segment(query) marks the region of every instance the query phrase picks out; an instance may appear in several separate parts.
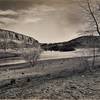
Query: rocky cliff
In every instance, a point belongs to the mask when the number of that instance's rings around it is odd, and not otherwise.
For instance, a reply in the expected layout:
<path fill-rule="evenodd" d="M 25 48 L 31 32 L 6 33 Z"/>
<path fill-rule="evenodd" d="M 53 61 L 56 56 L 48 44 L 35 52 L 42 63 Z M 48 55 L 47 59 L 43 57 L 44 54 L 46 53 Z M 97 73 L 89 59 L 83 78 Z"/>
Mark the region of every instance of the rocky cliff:
<path fill-rule="evenodd" d="M 39 42 L 33 38 L 22 34 L 7 30 L 1 29 L 0 30 L 0 49 L 7 48 L 13 49 L 16 48 L 20 47 L 21 49 L 21 45 L 23 48 L 23 44 L 25 48 L 28 48 L 33 47 L 38 48 L 39 46 Z"/>
<path fill-rule="evenodd" d="M 41 50 L 40 47 L 40 43 L 36 40 L 33 38 L 22 34 L 7 30 L 1 29 L 0 30 L 0 57 L 1 59 L 4 58 L 17 57 L 15 56 L 20 57 L 21 57 L 25 59 L 26 60 L 32 61 L 37 59 L 39 57 L 40 51 Z"/>

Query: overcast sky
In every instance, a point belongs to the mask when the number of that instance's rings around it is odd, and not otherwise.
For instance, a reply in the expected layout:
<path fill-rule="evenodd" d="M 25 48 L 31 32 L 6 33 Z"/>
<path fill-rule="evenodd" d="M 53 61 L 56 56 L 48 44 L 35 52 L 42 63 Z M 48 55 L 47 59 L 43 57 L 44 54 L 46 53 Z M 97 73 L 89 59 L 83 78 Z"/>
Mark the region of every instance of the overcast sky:
<path fill-rule="evenodd" d="M 66 41 L 78 36 L 77 32 L 83 28 L 83 22 L 82 17 L 78 8 L 75 2 L 72 1 L 74 0 L 0 0 L 0 27 L 18 32 L 31 36 L 36 39 L 40 42 L 53 42 Z"/>

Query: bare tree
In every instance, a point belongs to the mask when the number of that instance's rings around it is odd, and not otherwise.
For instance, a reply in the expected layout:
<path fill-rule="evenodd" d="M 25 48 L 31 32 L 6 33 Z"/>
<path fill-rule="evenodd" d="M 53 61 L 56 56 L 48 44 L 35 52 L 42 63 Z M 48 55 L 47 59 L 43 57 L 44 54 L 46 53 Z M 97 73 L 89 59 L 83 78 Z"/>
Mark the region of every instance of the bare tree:
<path fill-rule="evenodd" d="M 3 42 L 4 40 L 4 50 L 6 53 L 7 49 L 8 43 L 7 39 L 7 36 L 6 31 L 3 35 L 3 40 L 4 38 Z"/>
<path fill-rule="evenodd" d="M 84 18 L 87 22 L 88 26 L 87 24 L 88 27 L 88 29 L 87 33 L 91 33 L 92 37 L 93 36 L 96 34 L 100 36 L 100 0 L 79 0 L 79 4 L 81 9 L 82 7 L 83 16 L 86 16 Z M 91 65 L 90 69 L 91 71 L 94 66 L 95 64 L 95 59 L 96 55 L 94 54 L 96 54 L 95 45 L 95 39 L 91 40 L 93 41 L 89 41 L 92 42 L 94 46 L 93 47 L 93 56 L 92 67 Z"/>
<path fill-rule="evenodd" d="M 30 63 L 31 67 L 32 65 L 33 67 L 36 62 L 39 56 L 39 52 L 36 50 L 33 49 L 35 48 L 27 48 L 26 50 L 24 49 L 23 53 L 22 51 L 22 56 L 26 61 Z"/>
<path fill-rule="evenodd" d="M 24 40 L 23 43 L 21 45 L 21 54 L 24 59 L 25 60 L 30 63 L 31 66 L 35 66 L 33 65 L 37 62 L 37 58 L 38 59 L 41 52 L 41 49 L 38 42 L 36 47 L 35 44 L 34 46 L 35 42 L 33 44 L 27 44 L 26 40 L 25 42 Z M 28 45 L 28 47 L 26 46 Z"/>

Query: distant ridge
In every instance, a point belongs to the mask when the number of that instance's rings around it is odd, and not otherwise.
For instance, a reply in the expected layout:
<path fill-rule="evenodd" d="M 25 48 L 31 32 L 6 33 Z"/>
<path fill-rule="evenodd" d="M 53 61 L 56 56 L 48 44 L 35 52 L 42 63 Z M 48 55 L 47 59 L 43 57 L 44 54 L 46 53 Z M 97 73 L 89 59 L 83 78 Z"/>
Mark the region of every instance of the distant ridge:
<path fill-rule="evenodd" d="M 76 49 L 77 48 L 91 48 L 95 46 L 96 48 L 100 48 L 100 36 L 82 36 L 71 40 L 67 42 L 52 43 L 47 44 L 45 43 L 41 44 L 41 46 L 44 50 L 57 51 L 72 51 Z"/>

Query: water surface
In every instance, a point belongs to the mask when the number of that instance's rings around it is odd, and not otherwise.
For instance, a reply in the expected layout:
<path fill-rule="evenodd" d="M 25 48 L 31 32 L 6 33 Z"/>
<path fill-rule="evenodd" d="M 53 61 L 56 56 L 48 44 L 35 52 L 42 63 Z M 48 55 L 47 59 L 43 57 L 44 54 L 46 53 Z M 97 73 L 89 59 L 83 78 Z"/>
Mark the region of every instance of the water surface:
<path fill-rule="evenodd" d="M 45 51 L 41 53 L 40 58 L 41 60 L 52 59 L 65 58 L 71 58 L 76 57 L 89 56 L 93 56 L 94 48 L 90 48 L 86 49 L 77 49 L 74 51 L 65 52 L 55 51 Z M 96 55 L 100 55 L 99 52 L 100 54 L 100 50 L 97 48 L 95 48 L 96 52 L 95 51 Z"/>

